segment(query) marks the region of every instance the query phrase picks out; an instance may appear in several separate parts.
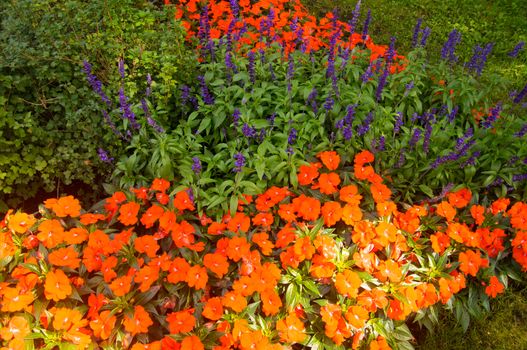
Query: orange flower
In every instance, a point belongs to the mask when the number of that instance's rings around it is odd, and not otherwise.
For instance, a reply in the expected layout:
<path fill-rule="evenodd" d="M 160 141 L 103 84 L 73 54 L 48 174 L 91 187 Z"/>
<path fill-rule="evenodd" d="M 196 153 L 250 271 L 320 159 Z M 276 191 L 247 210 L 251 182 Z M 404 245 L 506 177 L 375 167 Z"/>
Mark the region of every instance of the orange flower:
<path fill-rule="evenodd" d="M 245 237 L 240 237 L 234 236 L 236 237 L 231 238 L 228 244 L 227 252 L 227 256 L 232 260 L 236 262 L 242 259 L 242 257 L 247 256 L 250 250 L 250 245 L 247 241 Z"/>
<path fill-rule="evenodd" d="M 44 287 L 44 291 L 46 299 L 50 300 L 59 301 L 66 298 L 72 294 L 72 288 L 68 278 L 63 271 L 59 269 L 55 269 L 48 272 L 46 276 Z"/>
<path fill-rule="evenodd" d="M 380 336 L 377 339 L 372 341 L 369 346 L 369 350 L 390 350 L 392 349 L 388 344 L 385 338 L 384 338 Z"/>
<path fill-rule="evenodd" d="M 318 219 L 320 212 L 321 204 L 316 198 L 308 197 L 303 194 L 293 200 L 293 203 L 295 206 L 299 216 L 307 221 L 315 221 Z"/>
<path fill-rule="evenodd" d="M 129 202 L 127 203 L 122 205 L 119 210 L 120 215 L 118 219 L 124 225 L 128 225 L 128 226 L 136 224 L 138 220 L 137 215 L 141 206 L 137 203 L 133 202 Z"/>
<path fill-rule="evenodd" d="M 159 220 L 164 213 L 164 209 L 163 208 L 155 204 L 148 208 L 142 216 L 140 220 L 140 221 L 145 227 L 146 228 L 151 228 L 157 220 Z"/>
<path fill-rule="evenodd" d="M 362 196 L 358 193 L 358 189 L 357 186 L 353 185 L 349 185 L 345 186 L 340 189 L 339 196 L 340 200 L 352 205 L 358 206 L 359 205 L 362 198 Z"/>
<path fill-rule="evenodd" d="M 340 294 L 348 298 L 353 298 L 357 297 L 359 288 L 362 282 L 358 274 L 353 271 L 349 270 L 344 270 L 336 274 L 335 282 L 335 286 L 339 294 Z"/>
<path fill-rule="evenodd" d="M 180 350 L 204 350 L 204 346 L 199 337 L 194 335 L 190 336 L 188 336 L 183 339 L 181 343 L 181 347 Z"/>
<path fill-rule="evenodd" d="M 358 222 L 362 220 L 363 215 L 362 211 L 358 205 L 347 204 L 343 207 L 342 212 L 342 221 L 348 225 L 353 226 Z"/>
<path fill-rule="evenodd" d="M 326 152 L 321 152 L 316 156 L 321 159 L 321 160 L 324 165 L 329 170 L 335 170 L 338 168 L 340 161 L 340 156 L 334 151 L 324 151 Z"/>
<path fill-rule="evenodd" d="M 252 221 L 254 226 L 261 226 L 267 229 L 273 224 L 274 218 L 272 214 L 270 213 L 258 213 L 257 215 L 253 217 Z"/>
<path fill-rule="evenodd" d="M 319 175 L 319 173 L 318 169 L 322 167 L 323 166 L 319 163 L 312 163 L 308 166 L 304 165 L 300 166 L 298 176 L 298 183 L 303 186 L 311 184 Z"/>
<path fill-rule="evenodd" d="M 504 290 L 504 286 L 499 280 L 496 276 L 491 276 L 489 283 L 485 290 L 485 293 L 491 297 L 494 298 L 499 294 L 503 292 Z"/>
<path fill-rule="evenodd" d="M 450 204 L 446 201 L 443 201 L 437 205 L 437 214 L 443 217 L 448 221 L 452 221 L 456 215 L 456 209 Z"/>
<path fill-rule="evenodd" d="M 164 179 L 159 178 L 155 178 L 157 179 L 154 179 L 151 186 L 150 185 L 150 190 L 154 191 L 165 192 L 170 186 L 170 182 Z"/>
<path fill-rule="evenodd" d="M 65 217 L 69 216 L 74 217 L 79 217 L 81 208 L 80 202 L 72 196 L 66 196 L 58 199 L 49 199 L 44 202 L 45 207 L 53 210 L 58 217 Z"/>
<path fill-rule="evenodd" d="M 21 212 L 17 212 L 16 214 L 9 216 L 7 226 L 9 229 L 21 234 L 25 233 L 35 224 L 36 220 L 33 215 L 29 215 Z"/>
<path fill-rule="evenodd" d="M 196 319 L 193 315 L 194 309 L 188 309 L 177 312 L 174 312 L 167 315 L 166 320 L 168 322 L 170 335 L 171 334 L 188 333 L 194 329 L 196 323 Z"/>
<path fill-rule="evenodd" d="M 267 233 L 261 232 L 263 233 L 257 233 L 253 235 L 252 240 L 252 241 L 258 245 L 263 255 L 270 255 L 272 252 L 273 247 L 274 249 L 274 244 L 269 240 L 269 236 Z"/>
<path fill-rule="evenodd" d="M 229 222 L 227 224 L 227 229 L 232 232 L 237 233 L 240 231 L 245 232 L 249 231 L 250 225 L 250 219 L 248 216 L 241 212 L 237 212 L 234 217 L 230 218 Z"/>
<path fill-rule="evenodd" d="M 402 272 L 401 268 L 398 263 L 390 259 L 385 261 L 381 261 L 378 268 L 378 273 L 375 274 L 377 278 L 383 282 L 388 279 L 392 282 L 399 282 L 402 278 Z"/>
<path fill-rule="evenodd" d="M 0 338 L 4 339 L 4 340 L 8 341 L 12 339 L 23 339 L 31 332 L 30 328 L 29 323 L 24 317 L 20 316 L 13 316 L 9 321 L 4 327 L 0 328 Z"/>
<path fill-rule="evenodd" d="M 87 240 L 89 235 L 87 230 L 85 228 L 79 227 L 75 227 L 64 233 L 64 241 L 68 244 L 80 244 L 86 241 Z"/>
<path fill-rule="evenodd" d="M 464 188 L 455 192 L 451 192 L 447 194 L 448 201 L 453 207 L 458 208 L 463 208 L 468 205 L 472 197 L 472 194 L 470 190 L 466 188 Z"/>
<path fill-rule="evenodd" d="M 57 266 L 65 266 L 69 267 L 73 269 L 77 269 L 80 265 L 80 259 L 78 254 L 73 247 L 69 246 L 69 247 L 60 248 L 52 252 L 48 255 L 48 259 L 51 264 Z"/>
<path fill-rule="evenodd" d="M 293 204 L 281 204 L 279 207 L 278 214 L 282 220 L 283 220 L 289 223 L 294 221 L 296 220 L 295 207 Z"/>
<path fill-rule="evenodd" d="M 167 276 L 167 280 L 171 283 L 175 284 L 176 283 L 181 282 L 186 280 L 190 269 L 190 265 L 184 258 L 176 257 L 172 262 L 169 269 L 169 273 Z"/>
<path fill-rule="evenodd" d="M 476 276 L 478 272 L 481 267 L 488 267 L 488 259 L 482 259 L 480 254 L 474 251 L 468 250 L 469 251 L 459 253 L 459 262 L 460 264 L 459 269 L 463 272 L 472 276 Z"/>
<path fill-rule="evenodd" d="M 364 327 L 366 323 L 369 318 L 369 312 L 364 307 L 360 306 L 351 306 L 347 311 L 345 315 L 346 320 L 351 324 L 354 328 L 359 329 Z"/>
<path fill-rule="evenodd" d="M 472 207 L 471 205 L 470 212 L 472 217 L 477 225 L 481 225 L 484 222 L 485 218 L 485 207 L 484 207 L 480 205 L 473 205 Z"/>
<path fill-rule="evenodd" d="M 372 183 L 370 187 L 370 190 L 375 202 L 377 203 L 386 202 L 390 197 L 392 193 L 390 189 L 385 185 L 381 183 Z"/>
<path fill-rule="evenodd" d="M 193 265 L 189 270 L 186 279 L 186 281 L 190 287 L 194 287 L 197 290 L 204 289 L 208 281 L 208 277 L 206 268 L 198 265 Z"/>
<path fill-rule="evenodd" d="M 58 331 L 61 330 L 69 331 L 70 330 L 76 330 L 87 325 L 88 321 L 84 319 L 81 313 L 77 309 L 63 308 L 56 308 L 53 313 L 53 328 Z"/>
<path fill-rule="evenodd" d="M 216 321 L 220 319 L 223 315 L 223 308 L 222 301 L 220 297 L 215 297 L 208 299 L 203 310 L 202 313 L 203 316 L 211 320 Z"/>
<path fill-rule="evenodd" d="M 442 255 L 446 248 L 450 247 L 450 237 L 444 233 L 440 232 L 438 232 L 430 236 L 430 240 L 432 243 L 432 249 L 436 252 Z"/>
<path fill-rule="evenodd" d="M 159 267 L 155 266 L 144 266 L 136 273 L 134 280 L 136 283 L 140 283 L 139 289 L 141 292 L 145 292 L 149 290 L 152 284 L 158 280 L 159 276 Z"/>
<path fill-rule="evenodd" d="M 363 151 L 355 155 L 354 159 L 354 163 L 362 166 L 363 165 L 366 163 L 369 163 L 374 161 L 374 155 L 370 152 L 366 150 Z"/>
<path fill-rule="evenodd" d="M 117 297 L 123 296 L 127 294 L 131 289 L 132 285 L 132 280 L 133 280 L 132 276 L 125 276 L 127 275 L 116 278 L 109 286 L 113 294 Z"/>
<path fill-rule="evenodd" d="M 305 332 L 305 328 L 303 322 L 299 319 L 295 313 L 290 313 L 286 318 L 281 320 L 277 321 L 276 325 L 276 329 L 280 338 L 280 341 L 290 343 L 301 343 L 305 340 L 307 336 Z"/>
<path fill-rule="evenodd" d="M 507 208 L 510 203 L 510 200 L 507 198 L 500 198 L 496 200 L 491 204 L 491 211 L 494 216 L 500 212 L 502 212 L 506 211 Z"/>
<path fill-rule="evenodd" d="M 50 220 L 46 220 L 40 223 L 38 227 L 38 232 L 37 237 L 43 244 L 47 248 L 53 248 L 63 242 L 65 237 L 64 233 L 64 229 L 59 221 L 55 219 Z"/>
<path fill-rule="evenodd" d="M 30 304 L 32 304 L 35 298 L 31 291 L 24 293 L 18 288 L 5 287 L 7 288 L 0 290 L 2 297 L 2 306 L 1 311 L 8 312 L 15 312 L 23 310 L 29 308 Z"/>
<path fill-rule="evenodd" d="M 124 327 L 127 332 L 131 333 L 132 337 L 139 333 L 144 333 L 148 332 L 148 329 L 153 323 L 148 313 L 144 308 L 144 307 L 140 305 L 136 305 L 134 308 L 134 313 L 132 318 L 125 316 L 123 322 Z"/>
<path fill-rule="evenodd" d="M 242 312 L 247 306 L 247 301 L 245 297 L 238 293 L 233 291 L 230 291 L 225 294 L 222 298 L 222 303 L 225 307 L 229 307 L 230 308 L 234 311 L 238 313 Z"/>
<path fill-rule="evenodd" d="M 338 191 L 338 190 L 337 186 L 340 184 L 341 180 L 338 174 L 333 172 L 331 173 L 325 173 L 321 174 L 318 180 L 318 183 L 312 186 L 312 189 L 320 189 L 320 192 L 324 194 L 332 194 Z"/>
<path fill-rule="evenodd" d="M 376 288 L 369 291 L 364 291 L 360 293 L 357 297 L 357 301 L 358 305 L 362 306 L 368 310 L 366 311 L 372 312 L 376 312 L 377 309 L 383 309 L 387 306 L 389 302 L 385 292 L 383 290 Z"/>
<path fill-rule="evenodd" d="M 227 273 L 229 268 L 229 264 L 226 257 L 220 254 L 216 253 L 209 253 L 204 256 L 203 261 L 203 265 L 216 274 L 220 279 Z"/>
<path fill-rule="evenodd" d="M 107 217 L 105 215 L 101 214 L 100 214 L 87 213 L 80 216 L 80 222 L 84 225 L 88 225 L 96 223 L 99 221 L 103 220 Z"/>
<path fill-rule="evenodd" d="M 160 247 L 156 240 L 153 236 L 149 235 L 143 235 L 145 236 L 137 237 L 134 242 L 134 247 L 138 253 L 145 253 L 148 257 L 153 258 L 157 256 L 157 252 L 160 248 Z"/>
<path fill-rule="evenodd" d="M 262 311 L 266 316 L 273 315 L 277 314 L 282 306 L 281 300 L 277 292 L 273 289 L 268 288 L 264 290 L 264 291 L 260 293 L 262 304 Z"/>
<path fill-rule="evenodd" d="M 186 190 L 178 192 L 175 196 L 173 203 L 174 203 L 174 207 L 181 211 L 181 212 L 188 209 L 188 210 L 193 211 L 195 208 L 193 203 L 189 195 Z"/>
<path fill-rule="evenodd" d="M 112 315 L 110 309 L 105 311 L 101 312 L 101 314 L 89 323 L 90 327 L 93 331 L 94 335 L 104 340 L 109 338 L 111 334 L 115 327 L 115 324 L 117 319 L 115 315 Z"/>

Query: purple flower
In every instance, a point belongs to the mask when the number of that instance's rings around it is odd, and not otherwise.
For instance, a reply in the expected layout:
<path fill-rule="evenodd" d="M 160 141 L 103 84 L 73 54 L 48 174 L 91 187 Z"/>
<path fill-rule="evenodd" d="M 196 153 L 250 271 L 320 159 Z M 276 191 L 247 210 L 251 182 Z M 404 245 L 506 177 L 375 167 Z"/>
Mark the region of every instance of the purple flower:
<path fill-rule="evenodd" d="M 488 56 L 494 45 L 493 43 L 489 43 L 483 48 L 478 45 L 475 46 L 473 51 L 474 51 L 473 55 L 469 61 L 466 65 L 468 70 L 475 72 L 477 76 L 480 76 L 487 60 Z"/>
<path fill-rule="evenodd" d="M 98 155 L 101 161 L 107 163 L 112 163 L 114 159 L 114 158 L 109 157 L 108 153 L 103 149 L 102 148 L 98 148 Z"/>
<path fill-rule="evenodd" d="M 344 137 L 346 141 L 348 141 L 352 138 L 353 134 L 353 129 L 351 125 L 344 127 L 343 131 L 342 129 L 343 137 Z"/>
<path fill-rule="evenodd" d="M 527 94 L 527 83 L 524 88 L 517 94 L 513 101 L 515 103 L 520 103 L 522 100 Z"/>
<path fill-rule="evenodd" d="M 369 81 L 373 78 L 372 63 L 370 63 L 370 64 L 365 71 L 361 76 L 360 78 L 363 83 L 367 83 Z"/>
<path fill-rule="evenodd" d="M 147 119 L 147 123 L 156 130 L 156 132 L 160 133 L 164 133 L 164 129 L 160 126 L 157 123 L 153 118 L 151 118 L 149 110 L 147 103 L 145 99 L 142 99 L 141 102 L 142 108 L 144 112 Z"/>
<path fill-rule="evenodd" d="M 350 29 L 350 35 L 352 35 L 355 31 L 359 17 L 360 13 L 361 0 L 359 0 L 356 4 L 355 8 L 352 12 L 352 17 L 349 23 Z"/>
<path fill-rule="evenodd" d="M 406 151 L 403 147 L 400 151 L 399 158 L 396 164 L 395 165 L 396 168 L 400 168 L 404 165 L 405 161 L 405 153 Z"/>
<path fill-rule="evenodd" d="M 288 136 L 288 143 L 289 145 L 293 145 L 295 142 L 297 138 L 297 130 L 295 128 L 291 128 L 291 129 Z"/>
<path fill-rule="evenodd" d="M 125 77 L 125 71 L 124 60 L 122 59 L 120 59 L 118 65 L 118 67 L 119 73 L 122 79 L 126 78 Z"/>
<path fill-rule="evenodd" d="M 427 40 L 429 38 L 431 31 L 432 30 L 428 27 L 425 27 L 423 30 L 420 45 L 422 47 L 426 46 Z"/>
<path fill-rule="evenodd" d="M 419 18 L 414 29 L 412 40 L 412 47 L 414 47 L 415 48 L 417 46 L 419 34 L 421 30 L 422 18 Z"/>
<path fill-rule="evenodd" d="M 461 40 L 461 33 L 455 29 L 450 32 L 448 39 L 445 43 L 442 49 L 441 54 L 441 58 L 452 62 L 456 62 L 458 59 L 456 55 L 455 54 L 455 49 L 457 45 Z"/>
<path fill-rule="evenodd" d="M 123 135 L 119 130 L 117 130 L 116 126 L 111 119 L 107 111 L 106 110 L 102 110 L 103 116 L 105 121 L 111 129 L 113 133 L 123 139 L 126 139 Z"/>
<path fill-rule="evenodd" d="M 255 67 L 255 53 L 252 51 L 251 50 L 248 54 L 249 61 L 248 68 L 249 77 L 252 84 L 254 84 L 256 80 Z"/>
<path fill-rule="evenodd" d="M 291 84 L 291 80 L 293 79 L 294 75 L 294 59 L 292 55 L 289 55 L 289 59 L 287 72 L 286 77 L 288 81 L 288 92 L 291 92 L 292 85 Z"/>
<path fill-rule="evenodd" d="M 431 136 L 433 129 L 431 124 L 427 123 L 425 127 L 425 132 L 423 144 L 423 149 L 425 153 L 428 153 L 429 151 L 430 142 Z"/>
<path fill-rule="evenodd" d="M 405 91 L 404 95 L 407 96 L 411 89 L 412 90 L 414 87 L 414 81 L 411 81 L 411 82 L 405 85 Z"/>
<path fill-rule="evenodd" d="M 307 103 L 310 104 L 315 114 L 318 112 L 318 109 L 316 100 L 318 93 L 316 89 L 317 88 L 313 88 L 308 96 Z"/>
<path fill-rule="evenodd" d="M 88 61 L 84 60 L 83 65 L 83 70 L 86 75 L 88 81 L 94 92 L 98 94 L 103 102 L 109 107 L 111 107 L 112 103 L 105 93 L 103 92 L 102 88 L 102 84 L 92 72 L 92 67 L 90 63 Z"/>
<path fill-rule="evenodd" d="M 270 126 L 273 126 L 274 124 L 275 119 L 276 117 L 276 113 L 273 113 L 271 116 L 267 117 L 268 123 L 269 121 Z"/>
<path fill-rule="evenodd" d="M 379 103 L 382 97 L 382 92 L 386 84 L 387 79 L 389 72 L 387 65 L 384 69 L 383 73 L 379 79 L 379 80 L 376 92 L 376 99 Z"/>
<path fill-rule="evenodd" d="M 369 130 L 374 117 L 373 112 L 370 112 L 367 116 L 362 125 L 358 128 L 357 132 L 359 136 L 362 136 L 366 134 Z"/>
<path fill-rule="evenodd" d="M 513 50 L 508 53 L 509 56 L 514 58 L 518 56 L 519 52 L 523 50 L 525 45 L 525 43 L 524 41 L 520 41 L 513 49 Z"/>
<path fill-rule="evenodd" d="M 367 15 L 364 23 L 362 35 L 362 40 L 365 41 L 366 41 L 368 33 L 369 26 L 371 19 L 371 9 L 368 9 Z"/>
<path fill-rule="evenodd" d="M 491 128 L 493 124 L 497 119 L 501 110 L 502 106 L 502 104 L 500 101 L 495 107 L 490 110 L 490 115 L 486 118 L 487 119 L 480 124 L 485 128 Z"/>
<path fill-rule="evenodd" d="M 242 127 L 242 131 L 243 135 L 247 138 L 252 138 L 256 137 L 256 129 L 250 126 L 246 123 L 244 123 L 244 125 Z"/>
<path fill-rule="evenodd" d="M 236 126 L 238 125 L 238 122 L 241 116 L 241 113 L 238 108 L 235 108 L 232 117 L 233 115 L 233 125 Z"/>
<path fill-rule="evenodd" d="M 127 98 L 124 92 L 124 89 L 121 87 L 119 91 L 119 96 L 120 108 L 122 115 L 123 119 L 125 119 L 129 121 L 131 126 L 135 129 L 139 129 L 140 127 L 135 118 L 135 115 L 131 109 L 131 107 L 127 100 Z"/>
<path fill-rule="evenodd" d="M 448 119 L 451 124 L 454 120 L 459 110 L 459 106 L 457 104 L 453 109 L 451 113 L 449 114 L 448 115 Z"/>
<path fill-rule="evenodd" d="M 202 74 L 198 78 L 200 85 L 202 98 L 205 104 L 210 105 L 214 104 L 214 99 L 210 92 L 206 83 L 205 78 Z"/>
<path fill-rule="evenodd" d="M 231 52 L 227 52 L 225 56 L 225 64 L 227 69 L 234 74 L 238 72 L 238 70 L 232 59 L 232 54 Z"/>
<path fill-rule="evenodd" d="M 196 175 L 200 173 L 202 169 L 202 165 L 200 159 L 196 156 L 192 158 L 193 163 L 192 165 L 192 169 Z"/>
<path fill-rule="evenodd" d="M 394 131 L 393 129 L 394 134 L 398 134 L 400 132 L 401 128 L 404 124 L 402 113 L 403 112 L 397 112 L 394 127 Z"/>
<path fill-rule="evenodd" d="M 344 121 L 346 124 L 351 126 L 352 124 L 355 112 L 355 108 L 357 107 L 357 104 L 352 104 L 354 105 L 349 105 L 347 106 L 346 115 L 344 119 Z"/>
<path fill-rule="evenodd" d="M 387 64 L 391 64 L 395 56 L 395 43 L 396 39 L 393 35 L 390 39 L 390 43 L 389 48 L 385 56 L 385 59 Z"/>
<path fill-rule="evenodd" d="M 229 0 L 230 5 L 231 9 L 231 11 L 234 17 L 238 17 L 239 13 L 239 6 L 237 0 Z"/>
<path fill-rule="evenodd" d="M 525 123 L 521 128 L 521 129 L 513 135 L 516 137 L 523 137 L 526 133 L 527 135 L 527 123 Z"/>
<path fill-rule="evenodd" d="M 147 87 L 145 91 L 145 96 L 148 97 L 151 95 L 151 91 L 152 79 L 150 74 L 148 73 L 146 78 L 147 86 Z"/>
<path fill-rule="evenodd" d="M 328 112 L 332 110 L 334 105 L 334 101 L 332 97 L 330 96 L 329 95 L 326 99 L 326 100 L 323 107 Z"/>
<path fill-rule="evenodd" d="M 235 172 L 241 172 L 242 170 L 242 168 L 245 164 L 245 158 L 242 153 L 238 153 L 234 155 L 235 163 L 234 162 L 235 168 L 232 170 Z"/>
<path fill-rule="evenodd" d="M 418 128 L 414 128 L 413 133 L 408 145 L 410 148 L 411 150 L 416 145 L 420 138 L 422 133 L 420 129 Z"/>

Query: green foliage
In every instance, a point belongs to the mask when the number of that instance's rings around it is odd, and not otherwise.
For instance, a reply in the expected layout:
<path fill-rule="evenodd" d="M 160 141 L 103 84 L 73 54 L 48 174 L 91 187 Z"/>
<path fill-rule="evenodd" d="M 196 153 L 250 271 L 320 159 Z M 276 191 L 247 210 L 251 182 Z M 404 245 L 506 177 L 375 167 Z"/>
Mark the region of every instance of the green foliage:
<path fill-rule="evenodd" d="M 101 111 L 82 71 L 83 59 L 90 61 L 103 81 L 112 86 L 117 87 L 117 61 L 123 56 L 129 64 L 129 75 L 126 82 L 129 93 L 137 93 L 137 86 L 149 73 L 164 87 L 156 90 L 160 109 L 172 98 L 173 91 L 170 86 L 189 77 L 190 70 L 181 68 L 193 62 L 182 44 L 184 35 L 170 10 L 161 10 L 146 2 L 141 4 L 134 1 L 98 1 L 12 0 L 0 4 L 0 137 L 0 205 L 13 204 L 24 198 L 34 196 L 38 189 L 52 190 L 76 181 L 98 190 L 102 178 L 107 176 L 108 168 L 97 159 L 97 148 L 103 146 L 116 152 L 123 147 L 104 126 Z"/>
<path fill-rule="evenodd" d="M 248 57 L 241 53 L 232 55 L 236 70 L 225 67 L 225 48 L 217 49 L 215 61 L 199 64 L 198 73 L 203 76 L 215 103 L 207 104 L 203 97 L 203 87 L 198 83 L 190 88 L 190 95 L 175 108 L 181 113 L 174 117 L 179 123 L 169 125 L 165 134 L 143 132 L 135 136 L 127 149 L 127 154 L 119 160 L 114 176 L 120 187 L 128 187 L 149 182 L 155 177 L 175 179 L 194 190 L 200 205 L 210 208 L 221 205 L 224 211 L 229 210 L 229 198 L 260 192 L 269 185 L 289 185 L 296 187 L 296 173 L 306 157 L 313 157 L 321 151 L 332 149 L 339 151 L 348 160 L 360 150 L 368 149 L 376 153 L 376 169 L 386 177 L 397 199 L 409 203 L 438 196 L 449 184 L 464 185 L 482 196 L 502 196 L 512 186 L 519 190 L 512 196 L 523 198 L 522 182 L 514 182 L 527 168 L 521 161 L 527 157 L 527 147 L 520 137 L 513 136 L 525 124 L 510 113 L 513 104 L 504 100 L 499 118 L 489 128 L 483 125 L 499 102 L 491 94 L 497 89 L 508 89 L 508 83 L 498 75 L 488 75 L 485 80 L 476 77 L 461 66 L 453 66 L 445 61 L 435 63 L 427 61 L 424 49 L 409 52 L 404 70 L 390 74 L 379 101 L 377 92 L 383 69 L 383 61 L 371 80 L 363 81 L 361 78 L 370 65 L 370 50 L 357 47 L 349 54 L 355 58 L 352 64 L 340 56 L 336 58 L 335 67 L 337 79 L 334 85 L 326 76 L 327 56 L 324 50 L 309 55 L 297 50 L 286 61 L 278 48 L 273 46 L 265 54 L 265 59 L 255 58 L 255 82 L 251 82 Z M 235 163 L 234 155 L 240 153 L 248 160 L 240 173 L 234 173 Z M 353 137 L 348 140 L 339 124 L 349 118 Z M 200 159 L 204 170 L 195 175 L 192 168 L 194 156 Z M 398 132 L 395 124 L 400 115 L 404 123 Z M 297 132 L 297 138 L 289 144 L 289 137 L 294 128 Z M 414 145 L 412 139 L 416 131 L 422 134 Z M 380 139 L 384 137 L 385 149 L 380 149 Z M 329 100 L 335 101 L 330 109 L 325 108 Z M 239 111 L 239 121 L 234 120 L 235 111 Z M 318 92 L 316 98 L 310 99 L 312 91 Z M 288 73 L 292 61 L 294 74 Z M 477 112 L 481 112 L 481 120 L 477 122 Z"/>

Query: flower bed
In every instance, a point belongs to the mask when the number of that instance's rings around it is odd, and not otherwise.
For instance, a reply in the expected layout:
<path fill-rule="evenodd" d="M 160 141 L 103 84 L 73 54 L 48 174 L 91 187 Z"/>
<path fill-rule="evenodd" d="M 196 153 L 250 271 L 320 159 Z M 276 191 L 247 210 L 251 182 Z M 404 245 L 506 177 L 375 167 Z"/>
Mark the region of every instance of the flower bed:
<path fill-rule="evenodd" d="M 2 223 L 1 269 L 2 277 L 0 288 L 3 327 L 0 332 L 4 345 L 12 349 L 23 349 L 26 344 L 38 348 L 91 348 L 95 347 L 145 349 L 224 349 L 285 348 L 300 343 L 309 348 L 357 348 L 366 345 L 371 349 L 411 348 L 412 336 L 404 322 L 410 318 L 425 325 L 437 317 L 437 307 L 442 305 L 465 312 L 464 305 L 474 308 L 503 291 L 509 277 L 518 275 L 520 265 L 527 270 L 527 249 L 524 243 L 527 226 L 527 204 L 503 198 L 486 205 L 477 204 L 467 189 L 450 193 L 439 204 L 406 206 L 391 201 L 391 192 L 371 166 L 375 156 L 366 150 L 355 155 L 353 164 L 343 164 L 336 152 L 320 152 L 318 161 L 302 167 L 298 173 L 299 191 L 274 186 L 258 196 L 247 196 L 234 212 L 215 220 L 197 212 L 188 190 L 170 191 L 170 182 L 157 178 L 150 187 L 115 193 L 100 204 L 100 210 L 84 211 L 72 196 L 46 200 L 37 216 L 11 211 Z"/>

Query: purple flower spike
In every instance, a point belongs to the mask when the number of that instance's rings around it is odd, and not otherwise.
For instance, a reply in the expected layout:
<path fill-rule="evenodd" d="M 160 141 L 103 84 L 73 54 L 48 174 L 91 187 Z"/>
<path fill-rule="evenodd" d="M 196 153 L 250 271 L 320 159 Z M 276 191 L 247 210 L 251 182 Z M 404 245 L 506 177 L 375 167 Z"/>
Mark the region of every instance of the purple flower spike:
<path fill-rule="evenodd" d="M 92 67 L 90 63 L 88 61 L 84 60 L 83 65 L 83 70 L 86 75 L 88 81 L 94 92 L 98 94 L 103 102 L 109 107 L 111 107 L 112 103 L 105 93 L 103 92 L 102 88 L 102 84 L 92 72 Z"/>
<path fill-rule="evenodd" d="M 517 57 L 520 51 L 521 51 L 524 49 L 525 43 L 524 41 L 520 41 L 514 48 L 511 52 L 508 53 L 509 56 L 513 58 Z"/>
<path fill-rule="evenodd" d="M 101 161 L 102 161 L 106 163 L 112 163 L 114 159 L 114 158 L 109 157 L 108 153 L 103 149 L 102 148 L 98 148 L 98 155 Z"/>
<path fill-rule="evenodd" d="M 368 9 L 367 16 L 364 23 L 362 35 L 362 40 L 364 41 L 367 39 L 369 26 L 371 19 L 371 9 Z"/>
<path fill-rule="evenodd" d="M 291 128 L 291 129 L 288 136 L 288 143 L 289 145 L 293 145 L 295 142 L 297 138 L 297 130 L 295 128 Z"/>
<path fill-rule="evenodd" d="M 451 62 L 455 62 L 459 59 L 458 58 L 455 54 L 455 50 L 457 45 L 461 40 L 461 33 L 455 29 L 450 32 L 448 39 L 445 43 L 442 49 L 441 54 L 441 58 L 447 60 Z"/>
<path fill-rule="evenodd" d="M 412 47 L 416 47 L 418 42 L 419 34 L 421 30 L 422 18 L 419 18 L 414 29 L 414 31 L 412 39 Z"/>
<path fill-rule="evenodd" d="M 126 78 L 125 77 L 125 71 L 124 60 L 122 59 L 120 59 L 118 65 L 119 73 L 122 79 Z"/>
<path fill-rule="evenodd" d="M 202 170 L 202 165 L 200 159 L 196 156 L 192 158 L 193 163 L 192 166 L 192 170 L 193 170 L 195 174 L 199 174 Z"/>
<path fill-rule="evenodd" d="M 201 75 L 197 77 L 200 83 L 201 91 L 201 95 L 203 100 L 205 104 L 210 105 L 214 104 L 214 99 L 209 90 L 205 80 L 204 76 Z"/>
<path fill-rule="evenodd" d="M 352 35 L 355 31 L 359 17 L 360 13 L 361 0 L 359 0 L 356 4 L 355 8 L 352 12 L 352 17 L 349 23 L 350 29 L 350 35 Z"/>
<path fill-rule="evenodd" d="M 245 164 L 245 158 L 242 153 L 238 153 L 234 155 L 235 163 L 234 162 L 235 168 L 232 170 L 235 172 L 241 172 L 242 170 L 242 168 Z"/>

